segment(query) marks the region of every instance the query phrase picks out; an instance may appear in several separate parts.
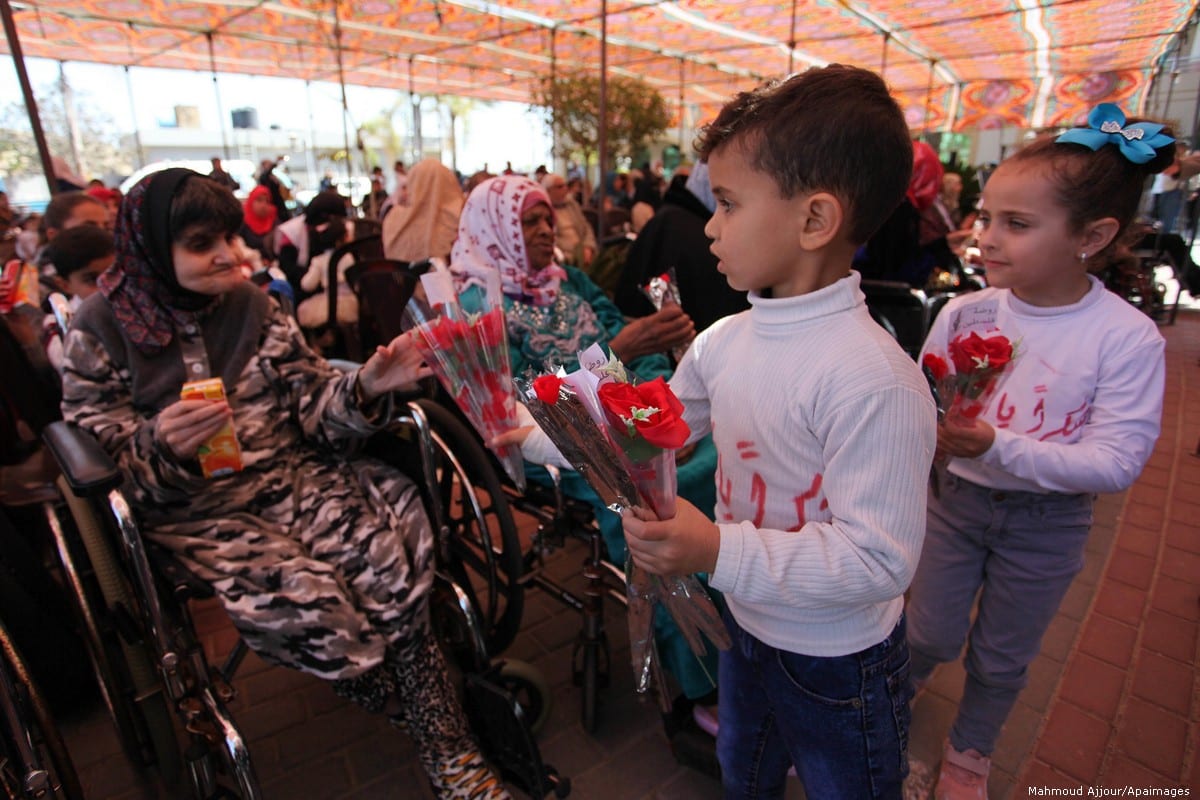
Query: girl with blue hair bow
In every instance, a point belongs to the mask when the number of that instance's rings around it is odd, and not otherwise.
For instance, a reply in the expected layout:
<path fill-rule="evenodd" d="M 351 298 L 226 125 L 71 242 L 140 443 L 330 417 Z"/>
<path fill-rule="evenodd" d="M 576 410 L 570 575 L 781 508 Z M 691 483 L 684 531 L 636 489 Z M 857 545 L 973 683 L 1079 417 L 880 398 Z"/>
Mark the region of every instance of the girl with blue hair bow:
<path fill-rule="evenodd" d="M 1159 436 L 1164 380 L 1164 343 L 1152 320 L 1106 289 L 1094 275 L 1115 255 L 1136 213 L 1145 179 L 1172 164 L 1176 147 L 1169 131 L 1156 122 L 1128 122 L 1117 107 L 1106 103 L 1089 114 L 1088 126 L 1034 142 L 1001 164 L 982 190 L 980 246 L 990 288 L 953 299 L 936 319 L 922 353 L 946 354 L 950 340 L 971 333 L 1006 336 L 1019 351 L 989 408 L 969 423 L 949 417 L 938 425 L 938 453 L 945 461 L 939 495 L 929 496 L 927 534 L 907 607 L 912 679 L 919 689 L 938 663 L 957 659 L 965 641 L 966 686 L 945 747 L 935 798 L 986 800 L 990 755 L 1053 617 L 1083 561 L 1095 493 L 1123 491 L 1137 479 Z"/>

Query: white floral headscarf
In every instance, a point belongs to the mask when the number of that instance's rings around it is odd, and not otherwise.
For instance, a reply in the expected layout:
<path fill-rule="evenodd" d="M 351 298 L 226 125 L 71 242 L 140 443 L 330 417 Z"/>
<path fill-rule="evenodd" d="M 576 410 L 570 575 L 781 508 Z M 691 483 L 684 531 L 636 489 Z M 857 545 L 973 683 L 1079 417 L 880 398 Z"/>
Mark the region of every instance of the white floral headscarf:
<path fill-rule="evenodd" d="M 480 183 L 467 198 L 459 221 L 458 234 L 451 252 L 451 269 L 458 290 L 473 283 L 485 285 L 487 273 L 500 271 L 502 292 L 510 298 L 534 305 L 552 305 L 557 297 L 559 284 L 566 276 L 565 270 L 555 262 L 536 272 L 530 270 L 521 221 L 522 214 L 536 204 L 543 203 L 554 213 L 548 194 L 535 182 L 520 175 L 501 175 Z"/>

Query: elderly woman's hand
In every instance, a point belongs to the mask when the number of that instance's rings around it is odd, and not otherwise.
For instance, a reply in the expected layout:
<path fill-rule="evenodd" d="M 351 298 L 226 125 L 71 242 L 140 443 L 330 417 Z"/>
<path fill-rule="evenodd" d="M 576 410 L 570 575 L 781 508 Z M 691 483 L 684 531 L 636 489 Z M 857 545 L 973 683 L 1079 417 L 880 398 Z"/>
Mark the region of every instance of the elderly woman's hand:
<path fill-rule="evenodd" d="M 195 457 L 201 445 L 218 432 L 224 424 L 232 418 L 231 408 L 226 401 L 198 400 L 180 400 L 163 409 L 156 418 L 154 432 L 155 438 L 179 461 L 185 461 Z"/>
<path fill-rule="evenodd" d="M 360 402 L 365 405 L 386 393 L 413 386 L 416 382 L 433 374 L 429 367 L 425 365 L 410 332 L 399 335 L 385 346 L 379 346 L 371 357 L 358 371 L 358 389 Z"/>
<path fill-rule="evenodd" d="M 678 346 L 687 346 L 695 336 L 695 324 L 679 305 L 671 303 L 652 315 L 630 321 L 610 342 L 610 348 L 622 361 L 627 362 L 647 354 L 664 352 Z"/>

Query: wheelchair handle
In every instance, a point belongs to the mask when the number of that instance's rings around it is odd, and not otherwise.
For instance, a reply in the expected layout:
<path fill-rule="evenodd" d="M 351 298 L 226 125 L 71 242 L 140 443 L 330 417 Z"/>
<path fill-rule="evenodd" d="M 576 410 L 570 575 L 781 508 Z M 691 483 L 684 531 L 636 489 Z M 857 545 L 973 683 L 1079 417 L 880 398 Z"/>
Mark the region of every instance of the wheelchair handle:
<path fill-rule="evenodd" d="M 120 485 L 123 479 L 121 471 L 95 438 L 78 427 L 63 421 L 55 421 L 43 430 L 43 439 L 56 460 L 68 485 L 76 496 L 85 498 L 102 494 Z"/>

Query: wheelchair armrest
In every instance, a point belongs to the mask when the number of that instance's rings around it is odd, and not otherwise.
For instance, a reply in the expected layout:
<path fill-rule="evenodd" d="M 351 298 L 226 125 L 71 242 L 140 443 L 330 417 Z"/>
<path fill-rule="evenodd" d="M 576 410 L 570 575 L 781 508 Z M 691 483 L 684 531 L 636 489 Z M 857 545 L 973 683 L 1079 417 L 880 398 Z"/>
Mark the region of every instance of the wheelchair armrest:
<path fill-rule="evenodd" d="M 43 430 L 43 439 L 56 461 L 73 493 L 80 497 L 88 497 L 105 492 L 120 485 L 123 479 L 121 471 L 95 438 L 78 427 L 63 421 L 55 421 Z"/>

